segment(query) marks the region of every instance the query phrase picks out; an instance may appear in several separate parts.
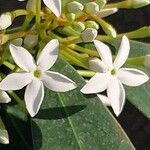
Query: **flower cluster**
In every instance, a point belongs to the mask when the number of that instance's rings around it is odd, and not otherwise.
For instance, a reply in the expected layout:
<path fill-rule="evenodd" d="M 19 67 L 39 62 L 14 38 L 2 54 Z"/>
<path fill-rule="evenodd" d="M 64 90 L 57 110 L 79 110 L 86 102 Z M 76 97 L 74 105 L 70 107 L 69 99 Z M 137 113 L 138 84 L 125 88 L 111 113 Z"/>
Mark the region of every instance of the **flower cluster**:
<path fill-rule="evenodd" d="M 125 90 L 123 85 L 131 86 L 135 87 L 143 84 L 149 80 L 149 78 L 143 71 L 133 68 L 126 68 L 122 67 L 128 58 L 130 49 L 130 43 L 128 38 L 125 34 L 118 35 L 113 26 L 105 21 L 104 18 L 118 12 L 119 8 L 137 8 L 145 6 L 149 4 L 149 1 L 145 0 L 126 0 L 123 2 L 108 4 L 106 0 L 102 0 L 98 2 L 92 1 L 83 4 L 78 1 L 72 1 L 68 3 L 64 3 L 60 0 L 42 0 L 44 4 L 44 8 L 41 9 L 41 0 L 32 0 L 28 0 L 26 10 L 22 9 L 4 13 L 0 17 L 0 50 L 2 51 L 2 55 L 0 58 L 3 64 L 11 69 L 11 73 L 2 77 L 0 84 L 0 103 L 7 103 L 11 101 L 10 97 L 7 95 L 12 92 L 26 87 L 24 97 L 26 108 L 32 118 L 39 112 L 44 96 L 44 91 L 45 87 L 56 92 L 65 92 L 76 89 L 77 85 L 73 80 L 58 72 L 51 71 L 52 66 L 55 64 L 60 54 L 72 65 L 77 69 L 81 68 L 93 73 L 88 82 L 79 90 L 84 94 L 96 94 L 105 105 L 111 106 L 116 116 L 119 116 L 123 109 L 125 102 Z M 111 52 L 111 50 L 103 41 L 117 38 L 122 36 L 121 44 L 115 59 Z M 22 26 L 15 30 L 9 31 L 8 27 L 12 25 L 13 20 L 17 17 L 23 15 L 27 16 Z M 150 66 L 150 55 L 146 55 L 142 60 L 142 64 L 146 66 Z M 145 36 L 145 34 L 149 28 L 143 28 L 131 33 L 137 36 L 139 32 Z M 92 44 L 97 51 L 89 48 L 85 48 L 88 43 Z M 106 35 L 99 35 L 98 32 L 101 28 Z M 8 143 L 8 137 L 3 143 Z M 106 91 L 106 95 L 101 93 Z M 17 0 L 21 2 L 25 0 Z M 5 134 L 6 138 L 9 135 Z M 9 48 L 10 52 L 7 51 Z"/>

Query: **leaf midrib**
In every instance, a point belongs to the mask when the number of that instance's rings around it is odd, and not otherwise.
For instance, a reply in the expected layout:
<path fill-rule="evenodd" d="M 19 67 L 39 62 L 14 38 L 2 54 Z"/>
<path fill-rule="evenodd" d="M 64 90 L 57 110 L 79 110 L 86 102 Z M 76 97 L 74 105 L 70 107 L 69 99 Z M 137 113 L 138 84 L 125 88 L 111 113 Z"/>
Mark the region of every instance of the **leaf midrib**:
<path fill-rule="evenodd" d="M 57 93 L 59 100 L 64 109 L 65 112 L 67 116 L 67 119 L 70 125 L 73 132 L 75 138 L 79 146 L 80 150 L 84 150 L 82 147 L 82 146 L 79 139 L 77 135 L 73 124 L 66 109 L 65 106 L 65 102 L 64 104 L 63 98 L 62 98 L 60 93 Z"/>

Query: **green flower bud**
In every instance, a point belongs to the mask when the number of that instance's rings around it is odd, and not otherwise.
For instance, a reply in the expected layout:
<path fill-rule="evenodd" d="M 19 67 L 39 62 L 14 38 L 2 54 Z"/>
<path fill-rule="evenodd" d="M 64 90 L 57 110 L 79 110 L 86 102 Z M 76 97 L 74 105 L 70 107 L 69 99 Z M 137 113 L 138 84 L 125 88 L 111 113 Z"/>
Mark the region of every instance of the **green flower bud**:
<path fill-rule="evenodd" d="M 24 40 L 24 43 L 27 48 L 32 48 L 36 46 L 38 42 L 38 35 L 27 35 Z"/>
<path fill-rule="evenodd" d="M 17 46 L 21 46 L 23 43 L 23 39 L 22 38 L 18 38 L 13 40 L 9 43 L 14 45 Z"/>
<path fill-rule="evenodd" d="M 108 0 L 100 0 L 102 1 L 98 1 L 98 2 L 100 9 L 104 7 L 106 5 L 107 1 Z"/>
<path fill-rule="evenodd" d="M 100 9 L 98 4 L 94 2 L 90 2 L 86 4 L 85 7 L 85 12 L 89 14 L 93 14 L 97 13 Z"/>
<path fill-rule="evenodd" d="M 81 32 L 84 30 L 85 30 L 85 25 L 81 22 L 76 22 L 72 24 L 72 28 L 76 31 Z"/>
<path fill-rule="evenodd" d="M 88 28 L 82 32 L 81 37 L 84 43 L 85 42 L 91 42 L 96 38 L 98 33 L 96 29 L 90 28 Z"/>
<path fill-rule="evenodd" d="M 69 21 L 74 21 L 76 17 L 77 16 L 73 13 L 68 13 L 66 16 Z"/>
<path fill-rule="evenodd" d="M 86 28 L 92 28 L 98 30 L 99 28 L 98 22 L 97 24 L 95 21 L 86 21 L 85 24 Z"/>
<path fill-rule="evenodd" d="M 138 8 L 146 6 L 150 4 L 150 0 L 132 0 L 132 6 L 130 7 L 134 8 Z"/>
<path fill-rule="evenodd" d="M 80 3 L 76 1 L 72 1 L 74 2 L 70 2 L 67 6 L 68 12 L 71 13 L 76 13 L 83 10 L 84 8 L 84 6 Z"/>
<path fill-rule="evenodd" d="M 26 9 L 31 11 L 35 13 L 36 13 L 36 1 L 38 0 L 28 0 L 26 7 Z"/>
<path fill-rule="evenodd" d="M 8 35 L 0 34 L 0 45 L 2 45 L 6 43 L 9 39 L 9 36 Z"/>

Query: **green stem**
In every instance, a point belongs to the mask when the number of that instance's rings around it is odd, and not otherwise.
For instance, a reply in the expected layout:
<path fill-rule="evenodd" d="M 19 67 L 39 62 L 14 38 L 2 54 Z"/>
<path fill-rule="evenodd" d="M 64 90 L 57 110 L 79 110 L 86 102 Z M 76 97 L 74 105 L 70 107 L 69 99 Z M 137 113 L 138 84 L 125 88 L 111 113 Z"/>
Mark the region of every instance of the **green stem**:
<path fill-rule="evenodd" d="M 75 44 L 82 43 L 84 41 L 80 38 L 82 37 L 76 36 L 72 36 L 70 37 L 64 38 L 60 40 L 61 43 L 65 45 Z"/>
<path fill-rule="evenodd" d="M 30 14 L 29 13 L 27 10 L 21 9 L 17 9 L 19 10 L 16 10 L 12 12 L 13 18 L 15 18 L 19 16 L 26 15 Z"/>
<path fill-rule="evenodd" d="M 93 77 L 95 74 L 95 72 L 86 70 L 77 70 L 78 74 L 79 74 L 84 77 Z"/>
<path fill-rule="evenodd" d="M 136 57 L 128 58 L 126 62 L 126 64 L 138 66 L 143 66 L 144 65 L 144 61 L 145 57 L 143 56 L 139 56 L 141 57 Z"/>
<path fill-rule="evenodd" d="M 75 50 L 79 52 L 85 53 L 91 56 L 99 57 L 99 55 L 97 51 L 86 48 L 80 46 L 75 44 L 72 44 L 68 46 L 70 48 Z"/>
<path fill-rule="evenodd" d="M 111 3 L 106 5 L 105 8 L 131 8 L 132 2 L 132 0 L 126 0 L 124 1 L 123 1 L 115 3 Z"/>
<path fill-rule="evenodd" d="M 3 64 L 4 65 L 11 70 L 13 70 L 17 67 L 15 65 L 7 61 L 4 61 Z"/>
<path fill-rule="evenodd" d="M 41 7 L 41 0 L 37 0 L 36 3 L 36 25 L 39 26 L 40 24 L 41 19 L 40 21 L 41 18 L 40 17 Z"/>

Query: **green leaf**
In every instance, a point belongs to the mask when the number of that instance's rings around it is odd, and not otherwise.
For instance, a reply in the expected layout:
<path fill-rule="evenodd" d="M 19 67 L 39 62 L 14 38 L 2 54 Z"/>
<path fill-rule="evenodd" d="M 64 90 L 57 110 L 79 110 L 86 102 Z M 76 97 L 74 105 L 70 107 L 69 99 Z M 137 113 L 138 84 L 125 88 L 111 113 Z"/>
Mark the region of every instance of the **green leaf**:
<path fill-rule="evenodd" d="M 150 118 L 150 79 L 148 82 L 140 86 L 136 87 L 126 87 L 126 96 L 129 101 L 137 108 L 146 116 L 149 118 Z M 134 57 L 137 56 L 142 56 L 148 54 L 150 54 L 150 44 L 138 42 L 136 41 L 130 41 L 131 47 L 130 52 L 130 56 Z M 147 68 L 143 66 L 128 66 L 130 67 L 139 69 L 143 71 L 150 77 L 150 69 Z M 115 46 L 116 51 L 117 51 L 120 44 L 120 42 L 112 42 L 110 43 L 114 48 Z"/>
<path fill-rule="evenodd" d="M 64 93 L 59 93 L 53 92 L 45 88 L 45 97 L 38 115 L 33 118 L 32 125 L 31 129 L 32 129 L 33 146 L 34 150 L 66 150 L 97 150 L 101 149 L 110 150 L 122 150 L 123 147 L 128 147 L 128 150 L 133 150 L 134 148 L 126 135 L 120 126 L 108 110 L 103 105 L 99 99 L 94 95 L 84 95 L 80 92 L 80 88 L 86 83 L 76 72 L 69 64 L 62 60 L 58 60 L 53 70 L 60 72 L 67 76 L 76 82 L 78 86 L 78 88 L 72 91 Z"/>

